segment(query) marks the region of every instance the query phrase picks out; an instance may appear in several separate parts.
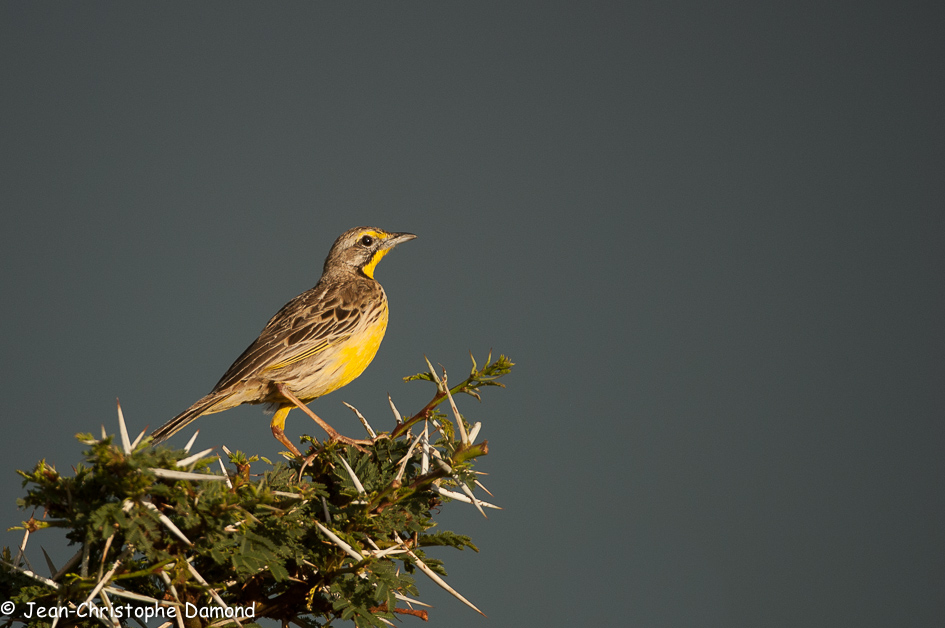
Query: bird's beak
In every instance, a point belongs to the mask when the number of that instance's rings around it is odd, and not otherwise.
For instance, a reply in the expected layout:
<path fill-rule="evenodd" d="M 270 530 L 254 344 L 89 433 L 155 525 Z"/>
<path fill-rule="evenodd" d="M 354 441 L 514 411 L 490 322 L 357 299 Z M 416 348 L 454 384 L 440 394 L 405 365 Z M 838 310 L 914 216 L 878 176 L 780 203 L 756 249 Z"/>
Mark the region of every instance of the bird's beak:
<path fill-rule="evenodd" d="M 417 238 L 415 234 L 404 232 L 400 233 L 395 233 L 391 234 L 391 237 L 385 240 L 382 246 L 383 249 L 390 249 L 401 243 Z"/>

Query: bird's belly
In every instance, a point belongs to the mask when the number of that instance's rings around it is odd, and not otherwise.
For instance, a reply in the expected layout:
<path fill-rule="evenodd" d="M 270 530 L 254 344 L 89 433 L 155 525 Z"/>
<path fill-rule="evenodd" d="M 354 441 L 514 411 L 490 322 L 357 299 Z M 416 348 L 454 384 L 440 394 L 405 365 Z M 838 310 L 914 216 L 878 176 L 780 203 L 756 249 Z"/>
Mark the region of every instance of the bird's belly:
<path fill-rule="evenodd" d="M 311 399 L 325 395 L 346 385 L 361 375 L 374 358 L 385 335 L 388 319 L 388 312 L 385 306 L 379 316 L 365 329 L 345 341 L 326 350 L 321 355 L 322 361 L 317 370 L 317 377 L 303 377 L 296 395 L 303 399 Z"/>

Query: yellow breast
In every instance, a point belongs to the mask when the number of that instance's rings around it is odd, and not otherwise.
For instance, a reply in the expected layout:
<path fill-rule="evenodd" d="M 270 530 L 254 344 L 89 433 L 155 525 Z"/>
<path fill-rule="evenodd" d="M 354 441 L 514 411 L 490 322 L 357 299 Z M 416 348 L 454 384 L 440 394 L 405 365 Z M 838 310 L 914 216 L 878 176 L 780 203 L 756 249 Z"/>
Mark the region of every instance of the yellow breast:
<path fill-rule="evenodd" d="M 389 315 L 386 300 L 382 305 L 382 309 L 376 320 L 351 337 L 338 347 L 333 360 L 334 374 L 330 386 L 318 396 L 327 394 L 346 385 L 361 375 L 374 358 L 385 335 Z"/>

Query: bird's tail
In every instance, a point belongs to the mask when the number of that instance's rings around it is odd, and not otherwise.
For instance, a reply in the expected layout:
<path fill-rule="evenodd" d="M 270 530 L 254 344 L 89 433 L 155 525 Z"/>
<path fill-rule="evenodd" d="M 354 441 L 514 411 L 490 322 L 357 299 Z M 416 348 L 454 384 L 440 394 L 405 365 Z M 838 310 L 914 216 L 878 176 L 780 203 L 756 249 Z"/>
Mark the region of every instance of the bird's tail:
<path fill-rule="evenodd" d="M 184 428 L 189 424 L 201 416 L 211 412 L 213 407 L 231 395 L 233 393 L 226 393 L 212 392 L 199 400 L 186 410 L 157 429 L 150 435 L 153 445 L 163 442 Z"/>

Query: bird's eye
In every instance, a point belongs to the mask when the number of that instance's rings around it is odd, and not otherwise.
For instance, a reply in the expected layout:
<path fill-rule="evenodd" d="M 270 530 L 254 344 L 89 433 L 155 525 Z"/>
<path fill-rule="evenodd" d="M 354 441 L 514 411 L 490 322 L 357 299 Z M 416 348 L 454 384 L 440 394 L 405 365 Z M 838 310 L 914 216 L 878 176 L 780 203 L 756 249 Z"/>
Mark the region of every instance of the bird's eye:
<path fill-rule="evenodd" d="M 365 246 L 370 246 L 373 244 L 374 240 L 370 235 L 365 235 L 360 239 L 360 243 Z"/>

